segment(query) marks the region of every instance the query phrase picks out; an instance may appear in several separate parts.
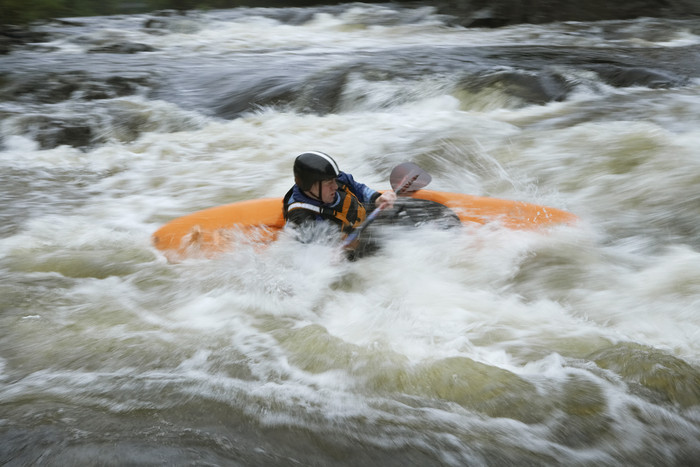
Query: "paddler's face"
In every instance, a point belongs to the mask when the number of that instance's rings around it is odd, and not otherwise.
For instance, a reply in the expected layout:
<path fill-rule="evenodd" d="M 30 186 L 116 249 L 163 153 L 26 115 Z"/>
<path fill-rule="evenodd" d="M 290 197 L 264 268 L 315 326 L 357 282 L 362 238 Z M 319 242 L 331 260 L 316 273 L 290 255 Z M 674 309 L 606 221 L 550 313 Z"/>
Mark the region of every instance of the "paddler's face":
<path fill-rule="evenodd" d="M 336 179 L 331 179 L 317 182 L 320 186 L 320 197 L 323 203 L 332 203 L 335 199 L 335 195 L 338 189 Z"/>

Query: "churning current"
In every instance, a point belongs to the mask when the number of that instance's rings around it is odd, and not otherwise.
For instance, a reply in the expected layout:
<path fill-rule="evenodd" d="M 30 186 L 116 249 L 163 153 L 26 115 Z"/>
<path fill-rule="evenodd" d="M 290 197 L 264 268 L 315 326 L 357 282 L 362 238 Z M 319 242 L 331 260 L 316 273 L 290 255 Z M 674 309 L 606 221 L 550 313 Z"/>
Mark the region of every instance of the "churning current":
<path fill-rule="evenodd" d="M 465 29 L 425 8 L 356 4 L 302 9 L 239 9 L 201 13 L 77 18 L 37 26 L 47 38 L 0 56 L 0 465 L 313 465 L 317 466 L 642 465 L 693 465 L 700 455 L 700 21 L 649 19 Z M 204 208 L 246 199 L 283 196 L 292 183 L 293 157 L 307 149 L 328 152 L 360 182 L 387 190 L 391 168 L 408 159 L 432 174 L 433 189 L 519 200 L 565 209 L 580 217 L 578 225 L 533 232 L 505 229 L 497 223 L 449 229 L 381 230 L 382 248 L 376 255 L 348 263 L 333 244 L 300 244 L 285 236 L 266 248 L 244 243 L 219 257 L 170 263 L 152 246 L 150 235 L 165 222 Z"/>

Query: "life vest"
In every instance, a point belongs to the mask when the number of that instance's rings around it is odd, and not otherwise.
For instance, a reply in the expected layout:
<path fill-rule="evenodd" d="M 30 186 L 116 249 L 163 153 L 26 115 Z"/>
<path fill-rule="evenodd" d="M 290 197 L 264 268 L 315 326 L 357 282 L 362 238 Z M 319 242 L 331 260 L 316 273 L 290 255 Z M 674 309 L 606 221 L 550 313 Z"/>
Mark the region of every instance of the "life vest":
<path fill-rule="evenodd" d="M 341 228 L 344 233 L 349 233 L 360 225 L 365 219 L 367 215 L 367 211 L 354 193 L 352 193 L 347 185 L 341 182 L 337 182 L 339 187 L 337 192 L 341 199 L 336 204 L 340 209 L 312 204 L 307 202 L 299 201 L 287 204 L 292 194 L 293 189 L 288 192 L 284 199 L 284 218 L 287 220 L 291 212 L 297 209 L 303 209 L 312 212 L 325 219 L 331 220 L 341 225 Z"/>

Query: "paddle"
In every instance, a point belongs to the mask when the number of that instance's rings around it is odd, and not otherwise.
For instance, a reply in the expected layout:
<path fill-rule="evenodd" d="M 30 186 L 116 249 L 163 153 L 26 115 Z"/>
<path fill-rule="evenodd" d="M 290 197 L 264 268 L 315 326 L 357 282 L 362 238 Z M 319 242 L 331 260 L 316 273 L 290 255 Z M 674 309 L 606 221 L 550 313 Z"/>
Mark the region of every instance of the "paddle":
<path fill-rule="evenodd" d="M 399 196 L 408 192 L 420 189 L 428 185 L 432 179 L 431 175 L 412 162 L 405 162 L 396 166 L 392 171 L 390 175 L 390 182 L 395 193 Z M 364 222 L 345 238 L 342 245 L 344 248 L 356 241 L 359 236 L 376 218 L 383 209 L 377 208 L 366 218 Z"/>

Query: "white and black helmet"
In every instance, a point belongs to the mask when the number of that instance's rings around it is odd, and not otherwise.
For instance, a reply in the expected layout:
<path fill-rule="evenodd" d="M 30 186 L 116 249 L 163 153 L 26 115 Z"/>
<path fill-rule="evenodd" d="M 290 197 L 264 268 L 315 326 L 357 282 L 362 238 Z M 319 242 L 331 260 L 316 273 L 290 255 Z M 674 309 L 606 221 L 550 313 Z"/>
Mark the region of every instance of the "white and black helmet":
<path fill-rule="evenodd" d="M 328 155 L 322 152 L 314 151 L 309 151 L 299 155 L 295 160 L 293 169 L 296 183 L 304 191 L 310 190 L 314 183 L 338 177 L 340 173 L 337 163 Z"/>

